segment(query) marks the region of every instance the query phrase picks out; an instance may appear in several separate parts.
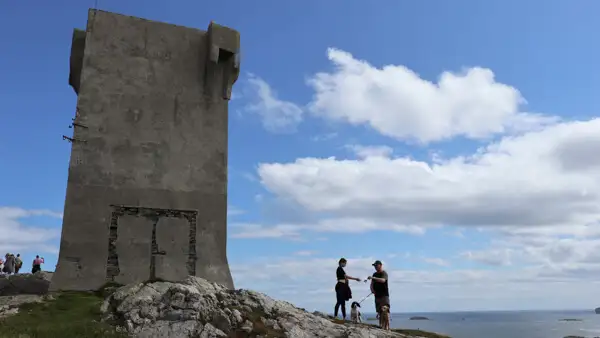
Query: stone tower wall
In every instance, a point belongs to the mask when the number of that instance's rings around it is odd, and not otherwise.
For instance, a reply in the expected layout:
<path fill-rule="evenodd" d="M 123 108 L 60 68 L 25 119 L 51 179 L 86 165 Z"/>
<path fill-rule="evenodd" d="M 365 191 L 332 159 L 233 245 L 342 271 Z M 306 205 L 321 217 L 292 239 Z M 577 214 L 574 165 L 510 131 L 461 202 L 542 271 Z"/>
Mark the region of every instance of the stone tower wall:
<path fill-rule="evenodd" d="M 109 280 L 123 284 L 151 279 L 178 280 L 193 275 L 233 287 L 226 254 L 228 105 L 231 88 L 239 73 L 239 34 L 235 31 L 213 23 L 205 31 L 90 9 L 86 31 L 75 30 L 72 45 L 69 82 L 78 94 L 77 115 L 74 120 L 71 154 L 58 266 L 52 280 L 51 290 L 90 290 L 99 288 Z"/>

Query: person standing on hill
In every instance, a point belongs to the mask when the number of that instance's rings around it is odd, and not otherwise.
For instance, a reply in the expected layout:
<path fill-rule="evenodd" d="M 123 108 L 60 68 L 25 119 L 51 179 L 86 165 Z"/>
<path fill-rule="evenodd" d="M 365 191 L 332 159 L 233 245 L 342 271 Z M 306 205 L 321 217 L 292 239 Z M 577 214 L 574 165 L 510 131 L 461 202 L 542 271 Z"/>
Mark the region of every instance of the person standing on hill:
<path fill-rule="evenodd" d="M 6 254 L 5 258 L 6 257 L 4 265 L 4 271 L 9 275 L 14 273 L 15 269 L 15 258 L 13 254 Z"/>
<path fill-rule="evenodd" d="M 373 275 L 368 277 L 369 280 L 371 280 L 371 284 L 370 288 L 375 297 L 375 307 L 378 317 L 382 306 L 386 305 L 390 307 L 389 293 L 388 284 L 388 276 L 387 272 L 383 269 L 383 265 L 381 261 L 377 260 L 372 264 L 376 271 Z"/>
<path fill-rule="evenodd" d="M 346 309 L 345 302 L 353 297 L 348 282 L 352 280 L 360 281 L 360 279 L 355 277 L 350 276 L 345 273 L 344 267 L 346 266 L 347 262 L 346 258 L 341 258 L 339 261 L 338 267 L 336 271 L 336 275 L 337 281 L 335 288 L 336 296 L 337 301 L 334 310 L 334 317 L 337 318 L 339 309 L 341 308 L 343 319 L 346 320 Z"/>
<path fill-rule="evenodd" d="M 20 254 L 17 254 L 16 258 L 15 259 L 15 274 L 19 273 L 20 268 L 21 269 L 23 262 L 21 258 L 20 259 Z"/>
<path fill-rule="evenodd" d="M 32 268 L 32 274 L 37 273 L 35 272 L 41 271 L 41 264 L 45 263 L 44 262 L 44 257 L 40 258 L 39 255 L 36 255 L 36 257 L 33 261 Z"/>

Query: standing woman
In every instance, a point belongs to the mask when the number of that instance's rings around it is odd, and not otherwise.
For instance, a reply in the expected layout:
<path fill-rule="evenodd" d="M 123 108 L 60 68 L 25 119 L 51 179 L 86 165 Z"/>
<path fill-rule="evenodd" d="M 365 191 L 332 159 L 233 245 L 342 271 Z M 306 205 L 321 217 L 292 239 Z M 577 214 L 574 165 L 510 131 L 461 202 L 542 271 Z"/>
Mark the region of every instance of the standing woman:
<path fill-rule="evenodd" d="M 339 265 L 336 271 L 336 275 L 337 281 L 335 288 L 337 301 L 335 307 L 333 316 L 337 318 L 339 309 L 341 305 L 343 319 L 346 320 L 346 309 L 345 302 L 352 298 L 351 290 L 349 286 L 349 280 L 361 281 L 359 280 L 361 279 L 349 276 L 345 273 L 344 268 L 348 261 L 344 258 L 339 259 Z"/>

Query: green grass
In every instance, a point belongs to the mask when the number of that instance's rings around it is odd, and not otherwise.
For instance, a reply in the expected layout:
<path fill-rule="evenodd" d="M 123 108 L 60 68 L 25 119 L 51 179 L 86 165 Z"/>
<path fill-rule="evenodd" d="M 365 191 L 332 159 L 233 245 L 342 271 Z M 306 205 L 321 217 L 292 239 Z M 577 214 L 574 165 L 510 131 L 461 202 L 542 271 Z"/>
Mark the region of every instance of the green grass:
<path fill-rule="evenodd" d="M 97 293 L 67 292 L 59 294 L 55 300 L 39 303 L 30 303 L 19 306 L 19 313 L 0 320 L 0 338 L 7 338 L 105 338 L 122 338 L 127 336 L 118 332 L 109 324 L 100 322 L 101 315 L 100 308 L 103 298 Z"/>

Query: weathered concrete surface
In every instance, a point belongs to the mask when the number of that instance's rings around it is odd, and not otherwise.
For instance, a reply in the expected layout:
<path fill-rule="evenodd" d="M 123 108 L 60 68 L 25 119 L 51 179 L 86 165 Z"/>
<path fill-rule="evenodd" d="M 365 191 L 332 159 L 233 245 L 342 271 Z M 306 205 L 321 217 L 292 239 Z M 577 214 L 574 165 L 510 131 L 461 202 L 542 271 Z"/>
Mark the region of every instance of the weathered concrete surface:
<path fill-rule="evenodd" d="M 239 73 L 239 35 L 236 31 L 211 23 L 208 32 L 90 9 L 84 42 L 76 30 L 73 40 L 70 83 L 78 93 L 78 107 L 71 154 L 59 259 L 50 290 L 96 290 L 108 281 L 123 283 L 146 280 L 151 274 L 166 280 L 179 280 L 188 275 L 195 275 L 233 288 L 226 255 L 228 104 L 231 88 Z"/>
<path fill-rule="evenodd" d="M 69 83 L 77 94 L 79 91 L 79 86 L 81 78 L 81 70 L 83 66 L 83 61 L 85 46 L 86 32 L 75 28 L 72 38 L 72 43 L 70 59 L 70 66 Z"/>
<path fill-rule="evenodd" d="M 187 246 L 189 239 L 189 224 L 185 219 L 169 218 L 164 217 L 158 221 L 156 229 L 156 234 L 158 249 L 164 251 L 165 255 L 157 255 L 155 265 L 155 278 L 166 280 L 171 279 L 182 280 L 189 276 L 187 267 L 179 263 L 188 261 L 188 253 Z M 186 245 L 182 245 L 184 242 Z"/>
<path fill-rule="evenodd" d="M 10 296 L 27 294 L 30 295 L 43 295 L 48 293 L 49 288 L 53 274 L 48 272 L 43 272 L 41 271 L 34 274 L 25 273 L 27 274 L 5 275 L 0 275 L 0 296 Z"/>
<path fill-rule="evenodd" d="M 150 279 L 151 255 L 150 256 L 152 241 L 152 229 L 145 218 L 126 215 L 119 218 L 118 236 L 116 242 L 116 249 L 119 254 L 119 267 L 121 273 L 116 276 L 114 281 L 123 285 L 146 279 Z"/>

